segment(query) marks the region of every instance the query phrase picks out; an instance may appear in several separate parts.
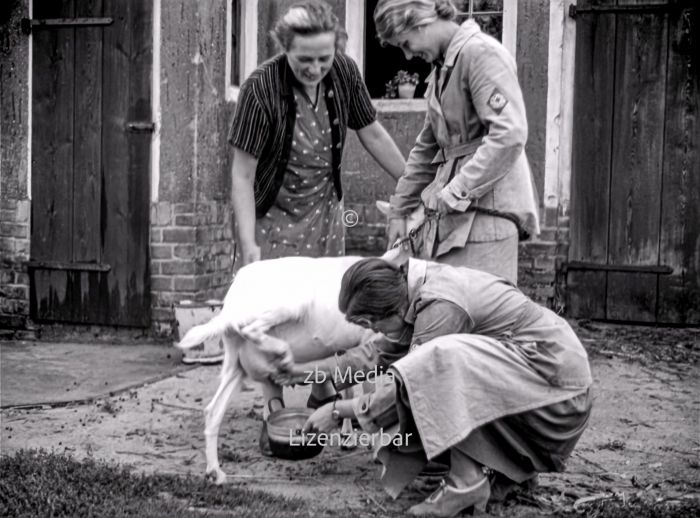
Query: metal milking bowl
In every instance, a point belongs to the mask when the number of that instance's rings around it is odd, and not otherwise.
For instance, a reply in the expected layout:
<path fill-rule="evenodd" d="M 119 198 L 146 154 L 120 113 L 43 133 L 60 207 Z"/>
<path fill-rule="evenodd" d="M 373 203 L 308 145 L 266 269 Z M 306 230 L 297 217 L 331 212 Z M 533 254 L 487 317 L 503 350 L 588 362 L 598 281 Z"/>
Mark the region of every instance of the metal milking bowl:
<path fill-rule="evenodd" d="M 271 450 L 274 456 L 290 460 L 300 460 L 312 458 L 321 453 L 323 446 L 319 444 L 318 437 L 303 436 L 302 431 L 304 425 L 315 410 L 307 408 L 285 408 L 281 399 L 273 398 L 267 403 L 270 411 L 267 421 L 267 431 Z M 271 402 L 276 399 L 282 404 L 282 408 L 273 412 L 271 408 Z"/>

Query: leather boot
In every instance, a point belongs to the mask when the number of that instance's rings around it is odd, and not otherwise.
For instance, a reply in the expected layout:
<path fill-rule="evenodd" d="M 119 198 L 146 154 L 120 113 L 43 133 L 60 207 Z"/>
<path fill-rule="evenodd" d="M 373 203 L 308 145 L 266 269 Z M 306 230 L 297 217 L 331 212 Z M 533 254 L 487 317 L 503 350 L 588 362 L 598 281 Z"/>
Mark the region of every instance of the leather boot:
<path fill-rule="evenodd" d="M 472 507 L 479 512 L 484 512 L 490 495 L 490 486 L 487 478 L 485 477 L 473 485 L 462 490 L 447 484 L 443 481 L 438 489 L 424 501 L 418 504 L 413 506 L 408 510 L 408 514 L 412 516 L 424 516 L 448 518 L 456 516 L 463 510 Z"/>

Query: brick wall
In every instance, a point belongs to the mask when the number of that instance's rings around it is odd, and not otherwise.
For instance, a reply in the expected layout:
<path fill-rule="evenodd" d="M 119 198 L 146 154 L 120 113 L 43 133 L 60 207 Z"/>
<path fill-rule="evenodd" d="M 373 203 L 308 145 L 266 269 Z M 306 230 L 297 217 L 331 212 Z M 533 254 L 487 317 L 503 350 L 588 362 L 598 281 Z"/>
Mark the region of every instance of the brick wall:
<path fill-rule="evenodd" d="M 26 267 L 26 262 L 29 258 L 30 216 L 30 200 L 12 200 L 2 198 L 0 202 L 0 264 L 0 328 L 11 328 L 24 327 L 29 314 L 29 280 Z"/>
<path fill-rule="evenodd" d="M 152 314 L 155 332 L 161 335 L 170 333 L 173 316 L 173 305 L 183 300 L 203 301 L 211 298 L 222 299 L 231 282 L 233 247 L 230 206 L 218 202 L 181 203 L 157 202 L 153 204 L 151 210 L 151 268 Z"/>
<path fill-rule="evenodd" d="M 535 301 L 558 311 L 562 309 L 557 273 L 560 264 L 565 261 L 568 253 L 569 231 L 569 223 L 568 216 L 561 215 L 554 209 L 546 209 L 544 216 L 541 221 L 541 234 L 535 239 L 522 243 L 519 250 L 519 287 Z"/>

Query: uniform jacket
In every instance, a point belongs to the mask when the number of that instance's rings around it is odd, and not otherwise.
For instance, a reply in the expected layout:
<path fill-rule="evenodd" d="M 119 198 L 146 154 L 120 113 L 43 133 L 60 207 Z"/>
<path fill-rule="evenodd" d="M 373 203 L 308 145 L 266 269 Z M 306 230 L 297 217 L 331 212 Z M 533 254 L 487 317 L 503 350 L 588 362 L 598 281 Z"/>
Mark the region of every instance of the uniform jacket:
<path fill-rule="evenodd" d="M 407 216 L 422 203 L 426 207 L 435 209 L 435 200 L 439 195 L 454 211 L 440 221 L 437 256 L 467 242 L 488 241 L 503 239 L 516 233 L 515 227 L 509 220 L 464 211 L 472 205 L 515 214 L 524 228 L 532 235 L 539 233 L 536 196 L 524 148 L 527 138 L 527 123 L 524 102 L 517 78 L 515 61 L 498 41 L 481 32 L 475 20 L 467 20 L 451 40 L 442 66 L 433 68 L 426 94 L 427 111 L 424 125 L 408 158 L 406 170 L 390 200 L 391 216 Z"/>

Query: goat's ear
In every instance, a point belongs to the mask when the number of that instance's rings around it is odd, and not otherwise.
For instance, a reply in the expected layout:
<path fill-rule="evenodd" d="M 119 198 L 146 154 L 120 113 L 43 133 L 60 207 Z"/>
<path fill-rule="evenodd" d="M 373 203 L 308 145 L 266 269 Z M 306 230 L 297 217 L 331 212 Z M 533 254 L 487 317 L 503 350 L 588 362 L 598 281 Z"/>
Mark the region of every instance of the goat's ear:
<path fill-rule="evenodd" d="M 400 267 L 407 264 L 411 254 L 410 242 L 407 240 L 395 248 L 388 249 L 381 258 L 382 259 L 398 267 Z"/>

